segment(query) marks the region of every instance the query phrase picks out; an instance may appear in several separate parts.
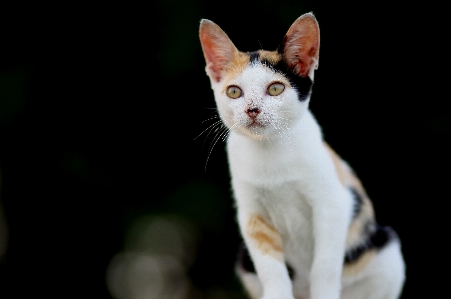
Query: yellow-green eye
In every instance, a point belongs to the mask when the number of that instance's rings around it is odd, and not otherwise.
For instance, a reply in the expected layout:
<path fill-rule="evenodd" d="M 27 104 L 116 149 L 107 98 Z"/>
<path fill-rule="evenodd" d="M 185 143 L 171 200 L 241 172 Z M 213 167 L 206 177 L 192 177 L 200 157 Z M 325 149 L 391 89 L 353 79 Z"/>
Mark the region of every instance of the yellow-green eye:
<path fill-rule="evenodd" d="M 281 83 L 273 83 L 268 87 L 268 91 L 269 95 L 274 96 L 280 95 L 284 90 L 285 86 Z"/>
<path fill-rule="evenodd" d="M 239 87 L 235 86 L 229 86 L 226 92 L 227 96 L 233 99 L 235 99 L 241 96 L 242 95 L 242 91 Z"/>

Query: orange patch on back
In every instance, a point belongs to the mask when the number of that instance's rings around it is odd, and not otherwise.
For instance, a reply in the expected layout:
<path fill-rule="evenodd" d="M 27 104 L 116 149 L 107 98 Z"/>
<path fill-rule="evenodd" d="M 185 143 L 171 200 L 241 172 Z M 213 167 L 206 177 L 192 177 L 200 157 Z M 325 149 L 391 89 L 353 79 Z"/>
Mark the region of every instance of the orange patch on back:
<path fill-rule="evenodd" d="M 332 158 L 339 178 L 342 184 L 346 187 L 352 186 L 354 188 L 364 197 L 367 197 L 365 190 L 362 184 L 358 178 L 353 171 L 329 145 L 324 141 L 324 145 L 328 151 Z"/>
<path fill-rule="evenodd" d="M 354 262 L 349 264 L 345 264 L 343 268 L 343 275 L 346 276 L 352 276 L 356 275 L 366 268 L 367 266 L 374 257 L 376 253 L 376 249 L 372 249 L 363 254 L 358 260 Z"/>
<path fill-rule="evenodd" d="M 276 229 L 271 225 L 264 220 L 260 215 L 255 214 L 250 217 L 247 228 L 247 233 L 251 240 L 254 246 L 260 250 L 263 254 L 267 254 L 282 262 L 283 262 L 282 244 L 280 235 Z"/>
<path fill-rule="evenodd" d="M 333 161 L 339 180 L 345 188 L 351 187 L 356 190 L 361 197 L 362 201 L 359 213 L 350 224 L 346 240 L 346 247 L 352 247 L 361 242 L 362 234 L 364 233 L 365 225 L 369 219 L 374 218 L 374 210 L 371 202 L 368 197 L 364 188 L 360 181 L 353 171 L 341 158 L 326 142 L 323 142 Z"/>
<path fill-rule="evenodd" d="M 362 235 L 364 234 L 365 226 L 366 222 L 367 224 L 367 220 L 371 218 L 372 214 L 364 212 L 361 212 L 359 216 L 351 222 L 350 226 L 349 226 L 347 235 L 346 240 L 346 248 L 354 247 L 362 241 Z M 362 208 L 366 208 L 363 205 Z"/>
<path fill-rule="evenodd" d="M 323 144 L 329 153 L 333 161 L 337 174 L 342 185 L 346 186 L 350 183 L 349 180 L 349 176 L 348 172 L 344 167 L 342 163 L 342 161 L 338 154 L 325 142 Z"/>
<path fill-rule="evenodd" d="M 326 142 L 322 142 L 329 153 L 332 159 L 339 178 L 342 184 L 346 187 L 351 186 L 355 188 L 359 193 L 366 196 L 366 193 L 360 181 L 353 172 L 352 170 L 341 158 Z"/>

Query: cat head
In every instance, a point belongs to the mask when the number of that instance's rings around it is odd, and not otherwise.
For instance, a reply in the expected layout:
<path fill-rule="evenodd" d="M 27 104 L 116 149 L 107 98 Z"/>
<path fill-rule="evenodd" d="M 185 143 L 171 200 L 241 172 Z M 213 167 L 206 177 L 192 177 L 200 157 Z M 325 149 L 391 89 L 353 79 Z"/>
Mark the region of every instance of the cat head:
<path fill-rule="evenodd" d="M 210 79 L 220 117 L 225 125 L 230 129 L 245 135 L 259 139 L 272 137 L 287 131 L 303 114 L 307 110 L 314 78 L 314 70 L 318 67 L 319 51 L 319 26 L 313 14 L 308 13 L 299 17 L 291 26 L 287 32 L 277 50 L 273 51 L 260 50 L 253 52 L 242 52 L 238 50 L 223 30 L 211 20 L 202 19 L 200 25 L 200 39 L 204 56 L 206 61 L 206 72 Z"/>

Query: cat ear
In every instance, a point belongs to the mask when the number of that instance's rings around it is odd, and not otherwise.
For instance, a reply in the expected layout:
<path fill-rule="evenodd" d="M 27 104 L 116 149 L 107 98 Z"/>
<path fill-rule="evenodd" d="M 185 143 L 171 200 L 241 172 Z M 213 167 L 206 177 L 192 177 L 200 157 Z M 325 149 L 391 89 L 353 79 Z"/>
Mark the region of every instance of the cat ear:
<path fill-rule="evenodd" d="M 199 32 L 202 48 L 206 62 L 206 71 L 209 77 L 216 82 L 218 82 L 222 79 L 221 74 L 227 64 L 234 58 L 238 51 L 225 32 L 220 27 L 210 20 L 202 19 L 200 25 L 200 32 Z"/>
<path fill-rule="evenodd" d="M 319 27 L 315 17 L 312 13 L 306 13 L 299 17 L 290 27 L 278 49 L 279 53 L 281 54 L 291 70 L 298 75 L 304 77 L 310 76 L 313 79 L 314 70 L 318 67 L 320 39 Z"/>

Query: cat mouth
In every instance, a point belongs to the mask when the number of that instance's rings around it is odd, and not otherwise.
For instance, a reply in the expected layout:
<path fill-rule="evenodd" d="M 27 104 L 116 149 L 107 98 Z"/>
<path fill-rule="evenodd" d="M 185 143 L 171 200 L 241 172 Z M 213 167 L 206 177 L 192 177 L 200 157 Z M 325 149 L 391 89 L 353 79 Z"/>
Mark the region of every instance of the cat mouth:
<path fill-rule="evenodd" d="M 246 126 L 249 128 L 262 128 L 265 126 L 259 122 L 258 122 L 254 120 L 248 125 Z"/>

